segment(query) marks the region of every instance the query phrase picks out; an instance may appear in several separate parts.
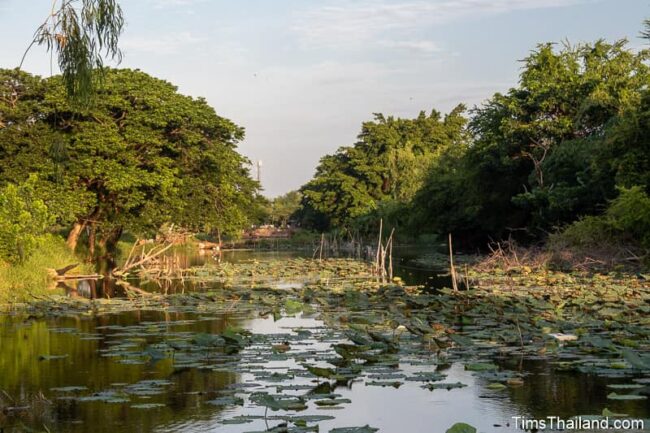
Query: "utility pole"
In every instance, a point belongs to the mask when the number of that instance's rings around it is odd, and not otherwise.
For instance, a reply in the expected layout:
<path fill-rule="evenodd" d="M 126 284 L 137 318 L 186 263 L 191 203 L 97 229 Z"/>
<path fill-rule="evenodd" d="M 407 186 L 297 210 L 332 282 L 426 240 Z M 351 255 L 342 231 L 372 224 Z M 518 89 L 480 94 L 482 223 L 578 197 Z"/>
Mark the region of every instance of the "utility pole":
<path fill-rule="evenodd" d="M 262 162 L 263 161 L 259 160 L 257 162 L 257 180 L 261 185 L 261 172 Z"/>

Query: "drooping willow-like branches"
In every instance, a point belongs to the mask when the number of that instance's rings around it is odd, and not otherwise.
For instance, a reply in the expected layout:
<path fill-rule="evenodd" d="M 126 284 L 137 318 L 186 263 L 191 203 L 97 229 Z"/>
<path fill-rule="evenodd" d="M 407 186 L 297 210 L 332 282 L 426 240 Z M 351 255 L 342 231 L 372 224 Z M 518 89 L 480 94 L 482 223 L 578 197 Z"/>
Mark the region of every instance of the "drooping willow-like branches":
<path fill-rule="evenodd" d="M 56 55 L 68 95 L 74 103 L 87 104 L 93 96 L 99 77 L 96 72 L 101 72 L 106 57 L 115 60 L 119 63 L 123 56 L 117 44 L 124 27 L 124 20 L 122 10 L 116 0 L 53 0 L 51 13 L 35 33 L 34 38 L 22 58 L 19 68 L 21 68 L 27 54 L 34 45 L 44 46 L 51 53 Z"/>
<path fill-rule="evenodd" d="M 650 19 L 645 19 L 643 25 L 644 23 L 644 28 L 641 32 L 641 37 L 642 37 L 650 41 Z"/>

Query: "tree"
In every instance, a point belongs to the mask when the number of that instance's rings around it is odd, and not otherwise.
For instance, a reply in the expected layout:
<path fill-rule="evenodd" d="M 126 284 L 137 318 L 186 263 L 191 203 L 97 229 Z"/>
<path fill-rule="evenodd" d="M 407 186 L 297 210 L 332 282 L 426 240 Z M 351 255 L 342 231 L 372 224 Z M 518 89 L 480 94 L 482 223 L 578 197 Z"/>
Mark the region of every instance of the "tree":
<path fill-rule="evenodd" d="M 302 198 L 302 194 L 298 191 L 291 191 L 283 195 L 277 197 L 270 201 L 268 205 L 268 219 L 271 224 L 278 225 L 285 228 L 294 214 L 300 209 Z"/>
<path fill-rule="evenodd" d="M 56 53 L 66 90 L 70 100 L 80 103 L 88 103 L 95 91 L 98 78 L 96 72 L 103 69 L 104 56 L 121 62 L 122 55 L 117 43 L 124 27 L 124 20 L 122 10 L 116 0 L 54 0 L 51 11 L 44 23 L 39 26 L 35 33 L 34 38 L 22 58 L 18 69 L 20 69 L 30 48 L 35 44 L 43 46 L 51 53 Z"/>
<path fill-rule="evenodd" d="M 243 129 L 228 120 L 218 116 L 205 100 L 179 95 L 175 86 L 139 71 L 107 69 L 96 101 L 91 107 L 81 108 L 69 102 L 62 77 L 41 80 L 18 71 L 1 71 L 0 94 L 16 93 L 15 103 L 0 104 L 0 114 L 7 125 L 0 130 L 0 183 L 23 178 L 30 172 L 38 173 L 50 209 L 62 209 L 56 213 L 59 223 L 73 225 L 67 240 L 70 246 L 75 247 L 85 229 L 91 254 L 96 246 L 110 251 L 125 230 L 141 236 L 151 235 L 164 223 L 175 223 L 191 229 L 217 229 L 225 233 L 237 234 L 246 225 L 250 208 L 255 205 L 258 183 L 252 180 L 246 167 L 249 162 L 236 151 L 236 144 L 244 135 Z"/>
<path fill-rule="evenodd" d="M 384 217 L 383 213 L 398 209 L 409 203 L 423 183 L 430 165 L 443 153 L 445 148 L 464 139 L 465 118 L 463 117 L 464 107 L 460 105 L 443 118 L 438 112 L 433 111 L 428 115 L 423 112 L 415 119 L 402 119 L 376 114 L 374 121 L 364 123 L 356 143 L 350 147 L 341 147 L 335 154 L 323 157 L 312 180 L 301 188 L 306 215 L 315 221 L 326 221 L 326 225 L 351 228 L 356 222 L 365 226 L 374 225 L 374 220 Z"/>
<path fill-rule="evenodd" d="M 639 182 L 644 185 L 648 167 L 646 153 L 644 104 L 650 79 L 648 65 L 649 53 L 645 50 L 635 53 L 626 48 L 625 40 L 610 44 L 598 40 L 595 44 L 568 45 L 541 44 L 525 60 L 518 85 L 504 94 L 498 93 L 483 105 L 473 110 L 469 126 L 472 134 L 471 145 L 448 153 L 433 165 L 424 186 L 417 194 L 412 207 L 412 224 L 417 227 L 425 227 L 438 233 L 455 232 L 474 242 L 507 237 L 515 233 L 520 239 L 534 239 L 555 226 L 574 221 L 582 215 L 597 214 L 618 194 L 617 184 L 630 187 Z"/>
<path fill-rule="evenodd" d="M 556 225 L 571 221 L 579 215 L 592 213 L 609 199 L 615 190 L 613 182 L 606 183 L 607 174 L 596 168 L 595 157 L 611 122 L 627 110 L 639 104 L 643 90 L 648 84 L 648 51 L 634 53 L 627 49 L 625 40 L 610 44 L 598 40 L 595 44 L 564 45 L 558 50 L 554 44 L 542 44 L 525 59 L 519 85 L 505 94 L 497 94 L 484 105 L 474 111 L 470 127 L 474 136 L 474 142 L 466 156 L 469 184 L 476 187 L 473 199 L 477 224 L 475 230 L 496 238 L 507 236 L 512 229 L 528 229 L 531 236 L 538 235 L 537 230 L 546 230 Z"/>

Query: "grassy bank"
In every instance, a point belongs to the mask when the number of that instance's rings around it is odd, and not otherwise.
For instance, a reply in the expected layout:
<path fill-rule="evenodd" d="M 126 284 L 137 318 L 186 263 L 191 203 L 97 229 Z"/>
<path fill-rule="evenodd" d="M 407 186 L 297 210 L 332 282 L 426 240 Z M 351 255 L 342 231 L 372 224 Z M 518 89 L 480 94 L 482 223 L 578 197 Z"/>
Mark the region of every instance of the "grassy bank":
<path fill-rule="evenodd" d="M 0 262 L 0 304 L 9 304 L 30 299 L 35 295 L 45 293 L 50 289 L 55 287 L 54 281 L 49 277 L 47 269 L 58 269 L 81 261 L 66 245 L 64 239 L 58 236 L 49 234 L 39 237 L 38 245 L 33 254 L 22 263 L 15 265 Z M 88 264 L 83 264 L 67 273 L 71 275 L 83 273 L 92 273 L 92 267 Z"/>

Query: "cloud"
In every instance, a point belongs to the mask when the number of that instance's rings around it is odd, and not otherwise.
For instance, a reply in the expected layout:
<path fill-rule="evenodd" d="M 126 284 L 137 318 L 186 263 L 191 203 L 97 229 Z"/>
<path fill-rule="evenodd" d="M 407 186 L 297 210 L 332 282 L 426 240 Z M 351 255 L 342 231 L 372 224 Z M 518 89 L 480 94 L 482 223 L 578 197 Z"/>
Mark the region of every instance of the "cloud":
<path fill-rule="evenodd" d="M 437 24 L 444 24 L 464 17 L 503 13 L 518 10 L 564 7 L 595 0 L 457 0 L 415 1 L 399 3 L 390 3 L 384 0 L 367 0 L 360 2 L 349 1 L 345 3 L 336 3 L 295 13 L 293 29 L 299 36 L 304 46 L 329 47 L 339 48 L 347 46 L 376 43 L 380 36 L 389 33 L 409 33 Z M 394 43 L 399 46 L 399 40 Z"/>
<path fill-rule="evenodd" d="M 207 40 L 206 38 L 198 37 L 193 35 L 189 32 L 179 32 L 164 35 L 152 36 L 125 36 L 120 43 L 122 48 L 126 53 L 133 52 L 159 54 L 173 54 L 178 52 L 191 46 L 195 46 Z"/>

